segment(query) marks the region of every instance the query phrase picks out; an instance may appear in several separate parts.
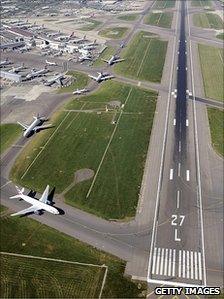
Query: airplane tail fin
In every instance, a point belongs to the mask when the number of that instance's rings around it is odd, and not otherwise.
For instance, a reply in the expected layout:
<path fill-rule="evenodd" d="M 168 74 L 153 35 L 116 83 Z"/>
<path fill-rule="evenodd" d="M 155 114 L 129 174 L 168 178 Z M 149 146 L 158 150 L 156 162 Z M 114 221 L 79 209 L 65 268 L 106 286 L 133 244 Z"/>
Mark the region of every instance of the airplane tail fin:
<path fill-rule="evenodd" d="M 71 39 L 74 35 L 74 32 L 72 32 L 70 36 Z"/>

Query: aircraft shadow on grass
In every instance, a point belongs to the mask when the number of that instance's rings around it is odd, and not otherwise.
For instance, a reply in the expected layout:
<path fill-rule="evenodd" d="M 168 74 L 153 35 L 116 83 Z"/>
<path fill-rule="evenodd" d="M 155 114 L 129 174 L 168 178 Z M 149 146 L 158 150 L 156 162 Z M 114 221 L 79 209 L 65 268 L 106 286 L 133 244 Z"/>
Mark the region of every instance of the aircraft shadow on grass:
<path fill-rule="evenodd" d="M 56 188 L 55 186 L 51 191 L 48 196 L 48 204 L 55 207 L 59 212 L 59 215 L 64 215 L 65 213 L 66 212 L 62 209 L 56 206 L 54 206 L 55 202 L 53 200 Z M 37 191 L 31 190 L 30 190 L 28 194 L 26 195 L 31 197 L 34 198 L 35 198 L 36 192 Z M 20 216 L 20 217 L 24 217 L 34 214 L 35 214 L 37 213 L 31 212 L 27 212 L 29 213 L 26 213 Z M 45 211 L 43 210 L 39 210 L 37 214 L 41 215 L 45 213 Z M 22 200 L 21 198 L 20 200 Z"/>

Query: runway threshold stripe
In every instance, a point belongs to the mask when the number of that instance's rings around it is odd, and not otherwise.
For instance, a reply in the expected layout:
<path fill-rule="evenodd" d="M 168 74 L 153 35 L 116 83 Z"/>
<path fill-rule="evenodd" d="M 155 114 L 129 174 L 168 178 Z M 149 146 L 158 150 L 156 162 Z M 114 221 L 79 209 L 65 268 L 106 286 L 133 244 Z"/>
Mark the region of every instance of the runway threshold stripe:
<path fill-rule="evenodd" d="M 182 251 L 180 249 L 179 251 L 179 263 L 178 272 L 178 276 L 181 277 L 181 271 L 182 267 L 181 260 Z"/>
<path fill-rule="evenodd" d="M 164 254 L 165 252 L 163 251 L 165 251 L 163 247 L 161 251 L 161 256 L 160 269 L 160 274 L 163 275 L 163 268 Z"/>
<path fill-rule="evenodd" d="M 157 276 L 159 273 L 160 259 L 160 250 L 162 249 L 158 248 L 157 260 L 156 265 L 156 272 Z"/>
<path fill-rule="evenodd" d="M 198 277 L 198 265 L 197 256 L 198 256 L 196 251 L 195 253 L 194 251 L 195 261 L 195 278 L 197 281 Z"/>
<path fill-rule="evenodd" d="M 188 250 L 187 252 L 187 278 L 191 277 L 190 276 L 190 255 Z"/>
<path fill-rule="evenodd" d="M 183 251 L 183 276 L 181 277 L 185 278 L 185 251 Z"/>
<path fill-rule="evenodd" d="M 194 256 L 193 251 L 190 252 L 191 260 L 191 279 L 195 278 L 194 277 Z"/>
<path fill-rule="evenodd" d="M 168 270 L 168 276 L 171 276 L 171 270 L 172 256 L 172 249 L 169 249 L 169 257 Z"/>
<path fill-rule="evenodd" d="M 153 261 L 152 270 L 152 274 L 156 273 L 155 272 L 156 258 L 157 249 L 155 246 L 154 250 Z"/>
<path fill-rule="evenodd" d="M 174 248 L 173 253 L 173 258 L 172 271 L 172 276 L 175 276 L 175 269 L 176 255 L 176 251 Z"/>
<path fill-rule="evenodd" d="M 168 259 L 168 249 L 166 247 L 165 255 L 165 259 L 164 270 L 164 274 L 166 277 L 167 273 Z"/>
<path fill-rule="evenodd" d="M 199 280 L 202 280 L 202 271 L 201 256 L 201 252 L 198 252 L 198 262 L 199 276 Z"/>

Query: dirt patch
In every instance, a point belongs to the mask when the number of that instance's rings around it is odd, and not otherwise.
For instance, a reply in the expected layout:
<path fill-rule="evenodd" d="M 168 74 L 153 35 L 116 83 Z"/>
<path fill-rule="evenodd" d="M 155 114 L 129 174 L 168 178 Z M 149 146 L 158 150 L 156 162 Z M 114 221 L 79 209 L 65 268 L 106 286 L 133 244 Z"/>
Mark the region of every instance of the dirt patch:
<path fill-rule="evenodd" d="M 121 102 L 119 101 L 111 101 L 107 103 L 109 104 L 108 105 L 113 108 L 120 108 L 121 104 Z"/>
<path fill-rule="evenodd" d="M 75 172 L 74 180 L 75 185 L 76 184 L 83 181 L 90 179 L 94 176 L 94 171 L 91 169 L 81 169 Z"/>

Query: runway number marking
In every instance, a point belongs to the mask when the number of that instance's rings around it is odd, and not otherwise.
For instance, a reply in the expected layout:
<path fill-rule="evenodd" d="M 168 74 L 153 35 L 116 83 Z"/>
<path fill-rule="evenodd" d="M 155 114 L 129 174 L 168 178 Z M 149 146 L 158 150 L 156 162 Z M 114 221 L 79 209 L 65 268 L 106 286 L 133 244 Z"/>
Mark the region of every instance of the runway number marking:
<path fill-rule="evenodd" d="M 171 225 L 174 226 L 182 226 L 185 218 L 185 215 L 175 215 L 175 214 L 170 217 L 172 218 Z M 178 218 L 180 218 L 180 222 L 179 220 L 178 222 Z M 179 222 L 179 224 L 177 223 Z"/>

